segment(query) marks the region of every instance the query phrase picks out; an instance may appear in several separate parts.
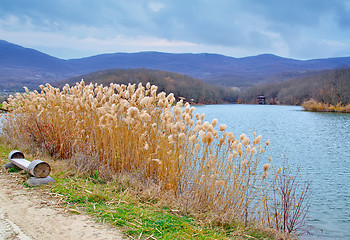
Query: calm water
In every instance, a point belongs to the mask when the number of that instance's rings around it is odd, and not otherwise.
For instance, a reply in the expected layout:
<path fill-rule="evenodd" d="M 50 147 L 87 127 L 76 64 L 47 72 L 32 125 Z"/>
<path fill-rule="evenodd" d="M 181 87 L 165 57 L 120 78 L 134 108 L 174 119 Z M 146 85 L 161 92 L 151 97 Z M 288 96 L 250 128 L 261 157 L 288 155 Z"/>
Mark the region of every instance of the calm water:
<path fill-rule="evenodd" d="M 265 153 L 272 156 L 275 164 L 285 156 L 292 168 L 300 168 L 303 178 L 311 180 L 311 192 L 310 200 L 311 204 L 309 212 L 307 224 L 312 227 L 311 231 L 313 235 L 305 235 L 303 239 L 350 239 L 350 114 L 322 113 L 304 112 L 301 107 L 293 106 L 244 105 L 208 105 L 195 107 L 199 113 L 206 113 L 206 120 L 210 121 L 214 118 L 219 118 L 219 123 L 227 125 L 228 129 L 238 136 L 243 133 L 252 138 L 255 130 L 257 135 L 263 135 L 263 139 L 270 138 L 270 150 Z"/>

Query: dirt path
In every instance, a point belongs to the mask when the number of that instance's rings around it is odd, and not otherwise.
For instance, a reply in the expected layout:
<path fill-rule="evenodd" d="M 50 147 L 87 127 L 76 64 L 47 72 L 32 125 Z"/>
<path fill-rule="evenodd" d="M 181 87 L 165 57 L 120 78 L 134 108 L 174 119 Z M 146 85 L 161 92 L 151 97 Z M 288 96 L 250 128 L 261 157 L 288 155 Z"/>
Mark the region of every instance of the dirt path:
<path fill-rule="evenodd" d="M 67 212 L 64 208 L 60 208 L 56 201 L 44 195 L 40 194 L 40 191 L 23 188 L 23 184 L 18 184 L 14 177 L 7 173 L 0 172 L 0 240 L 5 239 L 18 239 L 22 240 L 37 239 L 53 239 L 57 240 L 62 239 L 68 240 L 95 239 L 111 239 L 116 240 L 123 239 L 122 234 L 115 229 L 111 227 L 93 222 L 90 217 L 83 215 L 78 215 Z"/>

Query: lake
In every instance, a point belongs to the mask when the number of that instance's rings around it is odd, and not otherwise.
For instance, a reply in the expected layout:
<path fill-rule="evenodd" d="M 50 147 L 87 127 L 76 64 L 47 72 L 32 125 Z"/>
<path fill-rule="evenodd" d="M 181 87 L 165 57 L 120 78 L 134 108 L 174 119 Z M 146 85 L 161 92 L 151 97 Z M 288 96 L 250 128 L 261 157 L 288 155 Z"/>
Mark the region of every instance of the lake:
<path fill-rule="evenodd" d="M 285 156 L 293 169 L 300 168 L 303 180 L 311 180 L 310 207 L 306 225 L 311 227 L 311 235 L 305 235 L 301 239 L 350 239 L 350 114 L 305 112 L 302 107 L 296 106 L 254 105 L 234 105 L 225 104 L 221 105 L 214 105 L 196 106 L 196 112 L 207 114 L 205 120 L 210 121 L 214 118 L 218 118 L 220 124 L 227 124 L 227 131 L 231 131 L 238 136 L 243 133 L 252 139 L 254 135 L 262 135 L 265 140 L 270 139 L 270 149 L 266 153 L 266 157 L 272 156 L 274 164 L 278 165 Z"/>

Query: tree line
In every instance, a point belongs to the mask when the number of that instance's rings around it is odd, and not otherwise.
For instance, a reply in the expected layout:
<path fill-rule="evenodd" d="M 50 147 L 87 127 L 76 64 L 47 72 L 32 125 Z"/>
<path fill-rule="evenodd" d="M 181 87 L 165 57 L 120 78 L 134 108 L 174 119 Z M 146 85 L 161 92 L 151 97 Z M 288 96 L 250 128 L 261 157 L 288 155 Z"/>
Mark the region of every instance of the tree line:
<path fill-rule="evenodd" d="M 348 104 L 350 103 L 350 68 L 342 68 L 344 69 L 326 70 L 308 75 L 308 76 L 295 79 L 290 79 L 282 82 L 265 84 L 248 88 L 241 92 L 240 96 L 244 103 L 255 103 L 257 96 L 264 95 L 268 101 L 268 103 L 274 103 L 292 105 L 300 105 L 305 101 L 312 99 L 328 104 L 336 105 L 337 103 Z"/>
<path fill-rule="evenodd" d="M 80 76 L 57 82 L 52 85 L 62 88 L 66 83 L 71 86 L 84 79 L 86 84 L 93 83 L 103 84 L 108 87 L 110 83 L 127 84 L 136 84 L 141 83 L 146 86 L 147 82 L 157 86 L 159 92 L 163 91 L 168 94 L 173 93 L 177 98 L 184 97 L 187 101 L 200 104 L 214 104 L 226 102 L 232 103 L 237 101 L 238 95 L 231 89 L 213 85 L 204 82 L 198 79 L 195 79 L 186 75 L 170 72 L 156 70 L 142 69 L 109 69 Z"/>
<path fill-rule="evenodd" d="M 168 94 L 173 92 L 176 98 L 184 97 L 187 101 L 199 104 L 236 103 L 245 103 L 252 104 L 257 103 L 257 97 L 262 95 L 266 97 L 266 104 L 300 105 L 307 100 L 311 99 L 328 104 L 336 105 L 337 103 L 350 104 L 350 68 L 346 68 L 333 70 L 327 70 L 309 73 L 303 77 L 295 78 L 279 82 L 262 84 L 250 87 L 241 88 L 241 90 L 237 90 L 237 88 L 216 86 L 182 74 L 157 70 L 143 69 L 112 69 L 100 71 L 72 78 L 52 84 L 57 87 L 62 87 L 67 83 L 72 86 L 83 79 L 88 85 L 90 82 L 102 84 L 108 87 L 110 83 L 129 84 L 127 83 L 136 84 L 141 83 L 144 85 L 148 82 L 158 86 L 158 91 L 163 91 Z"/>

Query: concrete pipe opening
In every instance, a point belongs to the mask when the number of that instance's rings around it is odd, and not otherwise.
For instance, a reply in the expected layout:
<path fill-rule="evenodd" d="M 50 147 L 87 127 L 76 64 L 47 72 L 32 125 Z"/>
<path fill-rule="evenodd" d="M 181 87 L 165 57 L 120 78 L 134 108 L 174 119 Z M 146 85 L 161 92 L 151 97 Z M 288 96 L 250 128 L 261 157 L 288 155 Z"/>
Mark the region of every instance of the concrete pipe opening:
<path fill-rule="evenodd" d="M 50 165 L 48 163 L 44 162 L 41 160 L 35 160 L 31 162 L 28 167 L 30 173 L 34 176 L 38 178 L 43 178 L 47 177 L 50 173 L 51 169 Z"/>
<path fill-rule="evenodd" d="M 14 159 L 24 159 L 24 154 L 21 152 L 17 150 L 14 150 L 10 152 L 8 158 L 9 160 Z"/>

